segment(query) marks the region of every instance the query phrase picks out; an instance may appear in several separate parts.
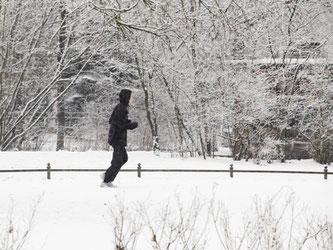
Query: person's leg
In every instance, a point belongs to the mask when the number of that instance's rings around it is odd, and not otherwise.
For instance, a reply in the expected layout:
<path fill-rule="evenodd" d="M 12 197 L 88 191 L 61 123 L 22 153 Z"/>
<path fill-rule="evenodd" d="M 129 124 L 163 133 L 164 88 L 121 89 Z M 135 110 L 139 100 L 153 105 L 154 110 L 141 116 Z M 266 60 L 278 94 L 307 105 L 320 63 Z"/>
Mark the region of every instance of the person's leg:
<path fill-rule="evenodd" d="M 125 146 L 123 149 L 123 166 L 128 160 L 128 156 Z"/>
<path fill-rule="evenodd" d="M 114 147 L 113 157 L 111 163 L 111 165 L 107 170 L 105 174 L 105 177 L 104 182 L 113 182 L 116 177 L 120 169 L 127 161 L 127 155 L 125 147 L 121 147 L 118 146 Z"/>

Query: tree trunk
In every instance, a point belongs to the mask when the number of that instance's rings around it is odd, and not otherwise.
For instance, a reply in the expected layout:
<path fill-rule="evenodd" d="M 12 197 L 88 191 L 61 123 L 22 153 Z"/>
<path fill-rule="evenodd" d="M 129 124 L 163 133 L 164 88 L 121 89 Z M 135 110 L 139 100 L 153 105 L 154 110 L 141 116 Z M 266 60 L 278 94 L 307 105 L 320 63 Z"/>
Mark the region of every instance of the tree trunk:
<path fill-rule="evenodd" d="M 156 115 L 154 111 L 154 98 L 152 90 L 151 92 L 152 108 L 149 104 L 150 94 L 149 96 L 149 91 L 146 84 L 144 74 L 145 74 L 144 70 L 140 67 L 138 58 L 136 56 L 136 60 L 137 68 L 138 72 L 141 83 L 142 88 L 144 92 L 145 98 L 145 103 L 146 115 L 151 132 L 152 136 L 153 144 L 153 149 L 155 154 L 159 155 L 159 145 L 158 128 Z M 149 85 L 149 86 L 151 90 L 151 85 Z"/>
<path fill-rule="evenodd" d="M 65 109 L 64 102 L 63 98 L 60 98 L 57 102 L 57 142 L 56 149 L 57 151 L 62 150 L 64 149 L 65 131 Z M 59 64 L 61 64 L 63 60 L 64 50 L 65 52 L 66 30 L 66 20 L 65 20 L 67 12 L 65 8 L 64 3 L 60 2 L 60 9 L 61 21 L 62 23 L 59 32 L 59 50 L 58 57 L 57 59 Z M 65 87 L 65 82 L 60 79 L 57 84 L 57 95 L 58 95 L 64 91 Z"/>
<path fill-rule="evenodd" d="M 181 139 L 181 144 L 184 140 L 184 137 L 183 130 L 185 131 L 188 137 L 196 148 L 197 152 L 200 152 L 198 148 L 197 149 L 196 144 L 190 131 L 188 127 L 186 126 L 181 113 L 176 99 L 171 90 L 169 83 L 164 76 L 162 76 L 162 80 L 167 89 L 167 92 L 174 105 L 175 115 L 176 117 L 179 130 L 179 135 Z M 189 150 L 190 152 L 190 148 L 187 144 L 186 146 L 187 146 Z"/>
<path fill-rule="evenodd" d="M 159 141 L 158 129 L 157 118 L 155 111 L 155 102 L 154 95 L 151 84 L 151 77 L 150 75 L 149 87 L 151 91 L 151 97 L 152 105 L 151 110 L 152 108 L 152 112 L 153 120 L 152 118 L 153 125 L 153 129 L 152 133 L 153 137 L 153 149 L 155 154 L 159 155 L 160 152 Z"/>

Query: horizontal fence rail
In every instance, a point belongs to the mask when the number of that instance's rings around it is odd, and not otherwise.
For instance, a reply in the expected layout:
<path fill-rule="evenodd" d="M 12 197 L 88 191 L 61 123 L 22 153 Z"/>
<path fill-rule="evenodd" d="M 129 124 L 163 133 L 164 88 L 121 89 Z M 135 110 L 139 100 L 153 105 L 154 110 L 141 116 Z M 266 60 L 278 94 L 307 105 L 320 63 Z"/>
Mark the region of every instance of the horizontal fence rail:
<path fill-rule="evenodd" d="M 141 165 L 139 162 L 137 169 L 122 169 L 119 171 L 126 172 L 137 172 L 137 177 L 141 178 L 143 172 L 169 172 L 178 173 L 182 172 L 187 173 L 229 173 L 231 178 L 233 178 L 235 173 L 259 173 L 259 174 L 263 173 L 267 174 L 271 173 L 282 174 L 311 174 L 324 175 L 324 179 L 327 179 L 328 175 L 332 175 L 333 172 L 328 172 L 328 168 L 329 167 L 325 166 L 323 171 L 287 171 L 281 170 L 283 171 L 275 170 L 235 170 L 232 163 L 230 166 L 229 170 L 224 169 L 223 171 L 218 169 L 214 170 L 202 169 L 142 169 Z M 4 170 L 0 170 L 0 173 L 26 172 L 47 172 L 47 179 L 51 179 L 51 172 L 103 172 L 107 169 L 52 169 L 49 162 L 46 169 L 22 169 Z"/>

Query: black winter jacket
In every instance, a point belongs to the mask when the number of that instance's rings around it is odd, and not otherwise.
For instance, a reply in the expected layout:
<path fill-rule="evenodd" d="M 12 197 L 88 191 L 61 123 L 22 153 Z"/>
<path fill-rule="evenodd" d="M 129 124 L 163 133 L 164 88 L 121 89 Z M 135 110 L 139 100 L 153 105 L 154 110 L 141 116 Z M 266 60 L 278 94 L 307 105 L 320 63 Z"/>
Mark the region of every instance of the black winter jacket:
<path fill-rule="evenodd" d="M 120 146 L 124 147 L 127 146 L 127 130 L 130 129 L 134 129 L 138 126 L 138 122 L 132 122 L 132 121 L 128 119 L 128 108 L 127 110 L 129 100 L 131 95 L 131 91 L 126 89 L 124 89 L 120 92 L 119 97 L 120 103 L 116 105 L 109 120 L 110 128 L 109 130 L 108 143 L 114 147 L 116 146 Z"/>

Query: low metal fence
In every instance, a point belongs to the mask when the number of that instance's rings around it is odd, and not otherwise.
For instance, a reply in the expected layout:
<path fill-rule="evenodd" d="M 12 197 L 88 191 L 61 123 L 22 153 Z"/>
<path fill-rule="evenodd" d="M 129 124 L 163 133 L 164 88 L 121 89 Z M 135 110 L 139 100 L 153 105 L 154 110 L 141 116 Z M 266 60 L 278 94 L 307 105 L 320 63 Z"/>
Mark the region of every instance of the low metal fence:
<path fill-rule="evenodd" d="M 333 172 L 329 172 L 327 166 L 324 167 L 323 171 L 290 171 L 268 170 L 240 170 L 234 169 L 233 164 L 231 164 L 228 170 L 222 170 L 214 169 L 216 170 L 202 169 L 151 169 L 147 168 L 147 169 L 142 168 L 142 165 L 139 163 L 136 169 L 121 169 L 120 172 L 136 172 L 138 177 L 141 178 L 143 172 L 171 172 L 175 173 L 179 172 L 202 173 L 229 173 L 230 177 L 233 178 L 235 173 L 244 173 L 275 174 L 304 174 L 323 175 L 325 180 L 327 180 L 328 176 L 333 174 Z M 0 170 L 0 173 L 26 172 L 47 172 L 47 179 L 51 179 L 51 172 L 103 172 L 107 169 L 57 169 L 51 168 L 51 164 L 48 162 L 46 169 L 22 169 L 4 170 Z"/>

